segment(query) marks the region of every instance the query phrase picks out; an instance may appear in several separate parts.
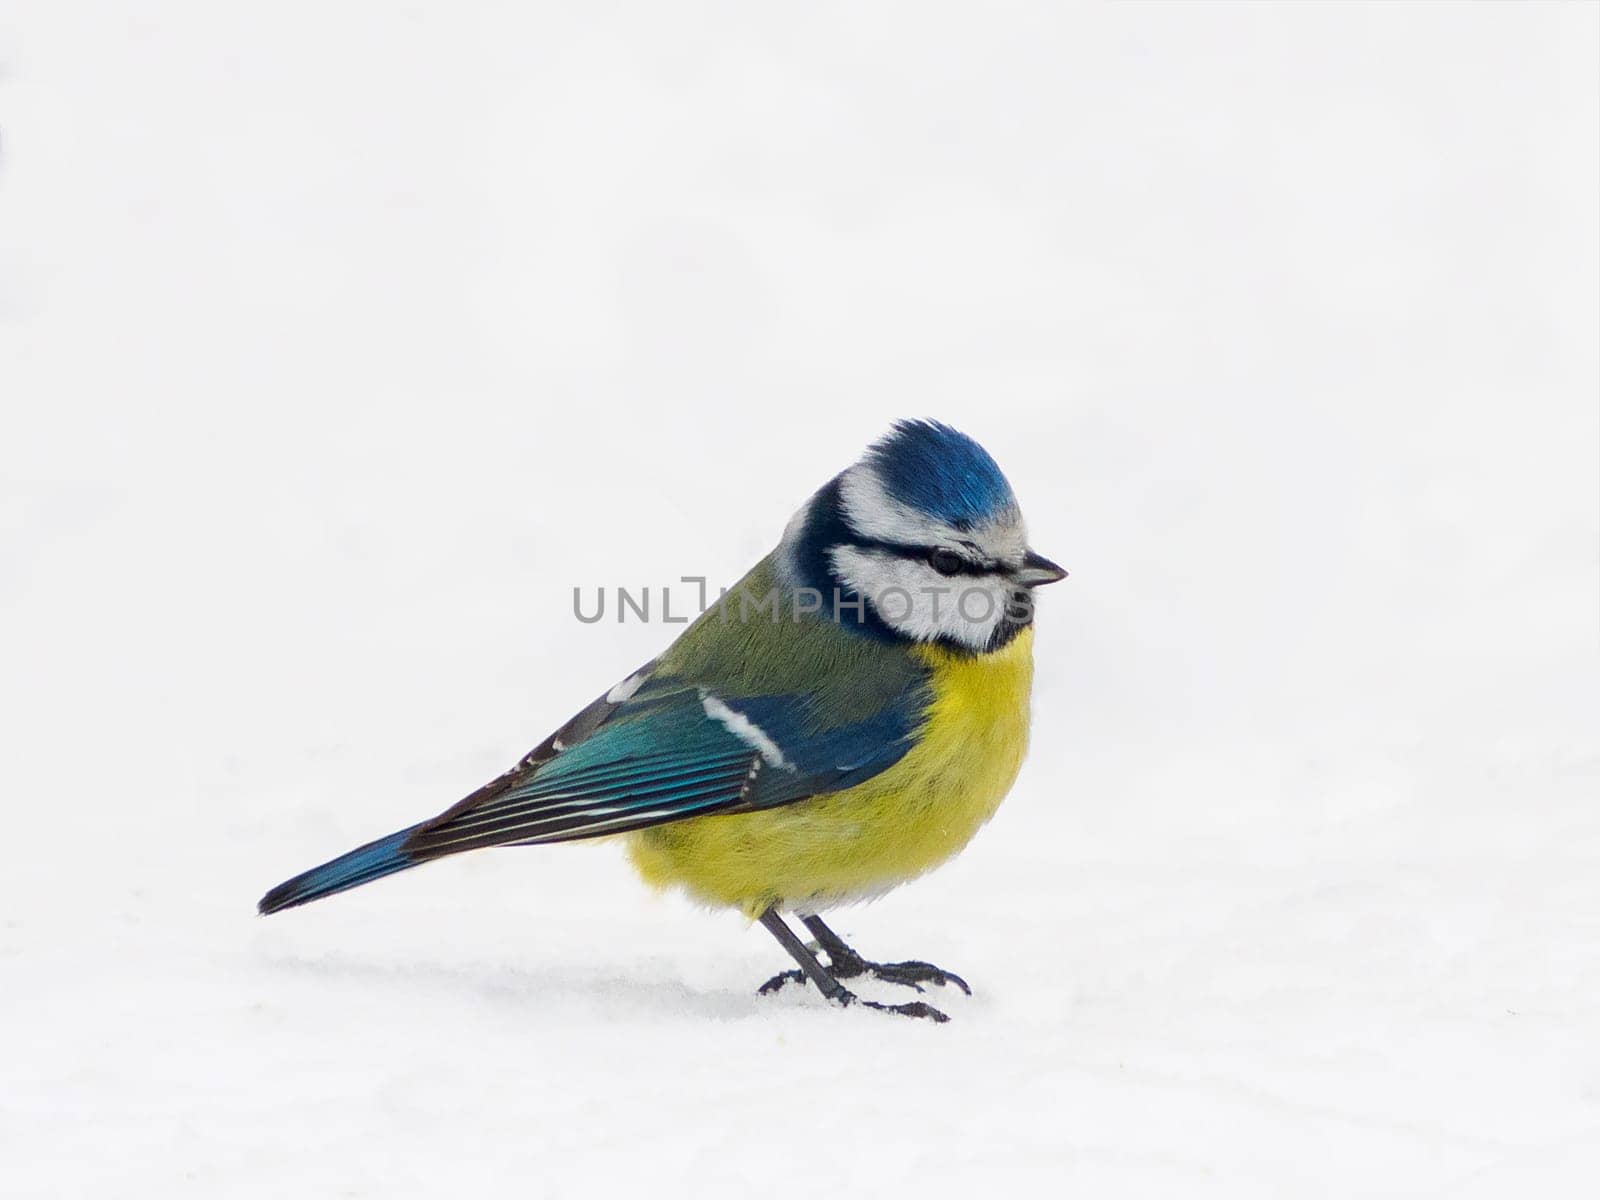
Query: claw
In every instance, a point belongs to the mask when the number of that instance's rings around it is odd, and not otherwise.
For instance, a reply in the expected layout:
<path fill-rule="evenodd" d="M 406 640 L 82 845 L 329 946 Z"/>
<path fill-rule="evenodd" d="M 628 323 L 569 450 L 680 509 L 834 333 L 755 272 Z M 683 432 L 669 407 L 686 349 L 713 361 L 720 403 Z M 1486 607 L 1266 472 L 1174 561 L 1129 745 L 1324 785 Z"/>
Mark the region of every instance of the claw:
<path fill-rule="evenodd" d="M 931 1020 L 937 1023 L 945 1023 L 951 1020 L 949 1016 L 925 1002 L 919 1001 L 896 1005 L 886 1004 L 870 1001 L 861 1001 L 865 1005 L 880 1011 L 896 1013 L 910 1017 Z"/>
<path fill-rule="evenodd" d="M 928 1019 L 938 1023 L 946 1023 L 951 1019 L 947 1014 L 922 1001 L 911 1002 L 903 1004 L 890 1004 L 869 1000 L 865 1000 L 847 990 L 832 999 L 843 1008 L 855 1003 L 879 1011 L 920 1019 Z"/>
<path fill-rule="evenodd" d="M 952 984 L 968 995 L 972 994 L 971 988 L 961 976 L 937 967 L 930 963 L 919 961 L 908 961 L 888 964 L 864 964 L 866 970 L 878 979 L 915 987 L 919 992 L 923 990 L 918 984 L 925 982 L 943 986 Z"/>
<path fill-rule="evenodd" d="M 806 977 L 800 969 L 792 969 L 780 973 L 769 979 L 758 988 L 758 994 L 766 995 L 778 993 L 786 984 L 792 982 L 797 983 L 803 986 L 806 982 Z"/>

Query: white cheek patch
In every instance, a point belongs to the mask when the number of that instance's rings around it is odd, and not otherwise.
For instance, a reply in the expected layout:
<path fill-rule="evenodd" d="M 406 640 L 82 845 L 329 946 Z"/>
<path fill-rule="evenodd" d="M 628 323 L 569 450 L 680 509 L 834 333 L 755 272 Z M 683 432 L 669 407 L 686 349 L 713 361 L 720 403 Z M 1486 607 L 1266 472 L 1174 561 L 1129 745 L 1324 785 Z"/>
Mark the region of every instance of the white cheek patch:
<path fill-rule="evenodd" d="M 870 600 L 877 615 L 891 628 L 908 637 L 925 641 L 945 636 L 975 650 L 986 646 L 1006 616 L 1012 589 L 1000 576 L 941 575 L 925 563 L 878 551 L 843 545 L 831 549 L 832 565 L 839 578 Z"/>

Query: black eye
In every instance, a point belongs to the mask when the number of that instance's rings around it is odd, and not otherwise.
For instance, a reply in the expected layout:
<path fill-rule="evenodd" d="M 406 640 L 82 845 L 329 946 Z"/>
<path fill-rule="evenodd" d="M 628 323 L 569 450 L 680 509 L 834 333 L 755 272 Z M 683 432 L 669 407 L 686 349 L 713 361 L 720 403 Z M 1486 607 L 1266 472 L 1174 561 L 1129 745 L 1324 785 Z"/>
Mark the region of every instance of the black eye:
<path fill-rule="evenodd" d="M 960 572 L 964 564 L 964 560 L 957 554 L 947 549 L 941 548 L 931 550 L 926 561 L 936 571 L 942 575 L 949 576 Z"/>

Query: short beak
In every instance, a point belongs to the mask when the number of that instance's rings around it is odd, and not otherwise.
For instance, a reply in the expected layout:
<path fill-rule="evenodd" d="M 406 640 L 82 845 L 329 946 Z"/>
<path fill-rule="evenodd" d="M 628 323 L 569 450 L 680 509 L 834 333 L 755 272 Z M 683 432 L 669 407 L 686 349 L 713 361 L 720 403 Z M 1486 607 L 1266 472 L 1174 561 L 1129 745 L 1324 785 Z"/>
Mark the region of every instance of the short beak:
<path fill-rule="evenodd" d="M 1031 588 L 1057 582 L 1067 577 L 1068 572 L 1056 564 L 1033 551 L 1029 550 L 1019 568 L 1012 573 L 1012 579 L 1022 587 Z"/>

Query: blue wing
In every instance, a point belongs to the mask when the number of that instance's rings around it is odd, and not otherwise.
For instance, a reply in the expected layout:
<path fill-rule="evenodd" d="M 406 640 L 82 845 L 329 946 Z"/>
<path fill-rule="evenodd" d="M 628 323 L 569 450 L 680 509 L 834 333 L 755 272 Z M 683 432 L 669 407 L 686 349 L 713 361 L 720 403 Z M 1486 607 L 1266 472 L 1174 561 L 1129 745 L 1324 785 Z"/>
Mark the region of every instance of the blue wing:
<path fill-rule="evenodd" d="M 926 689 L 918 684 L 865 720 L 820 726 L 805 695 L 725 696 L 681 678 L 651 678 L 648 667 L 587 708 L 523 760 L 518 767 L 410 833 L 403 849 L 413 862 L 488 846 L 555 842 L 615 834 L 690 817 L 770 807 L 849 787 L 889 767 L 907 752 L 927 704 Z"/>

